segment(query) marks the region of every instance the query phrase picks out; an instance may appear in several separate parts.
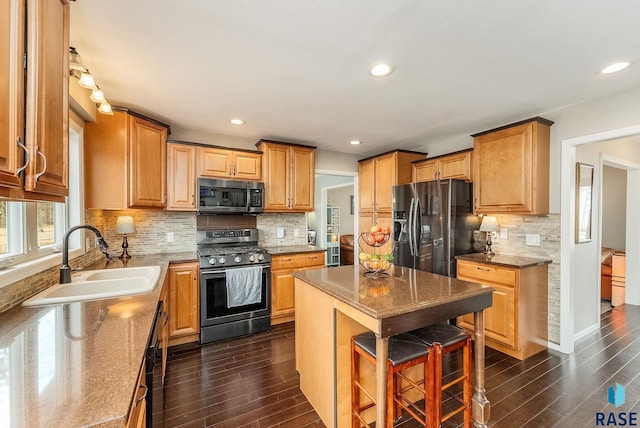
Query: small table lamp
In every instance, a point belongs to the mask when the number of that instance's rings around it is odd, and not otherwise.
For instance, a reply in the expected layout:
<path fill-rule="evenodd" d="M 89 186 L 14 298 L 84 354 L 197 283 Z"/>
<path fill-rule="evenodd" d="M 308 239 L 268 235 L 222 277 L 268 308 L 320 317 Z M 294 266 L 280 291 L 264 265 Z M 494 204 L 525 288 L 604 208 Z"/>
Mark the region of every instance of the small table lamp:
<path fill-rule="evenodd" d="M 488 256 L 492 256 L 496 254 L 491 250 L 492 243 L 491 236 L 492 238 L 492 232 L 496 232 L 498 229 L 497 221 L 496 217 L 487 216 L 483 216 L 479 231 L 483 231 L 486 232 L 486 247 L 485 254 Z"/>
<path fill-rule="evenodd" d="M 116 229 L 116 233 L 123 234 L 123 241 L 122 245 L 123 251 L 119 258 L 123 259 L 127 259 L 131 257 L 128 253 L 127 248 L 128 250 L 127 234 L 131 234 L 136 232 L 134 222 L 132 216 L 118 216 L 117 219 Z"/>

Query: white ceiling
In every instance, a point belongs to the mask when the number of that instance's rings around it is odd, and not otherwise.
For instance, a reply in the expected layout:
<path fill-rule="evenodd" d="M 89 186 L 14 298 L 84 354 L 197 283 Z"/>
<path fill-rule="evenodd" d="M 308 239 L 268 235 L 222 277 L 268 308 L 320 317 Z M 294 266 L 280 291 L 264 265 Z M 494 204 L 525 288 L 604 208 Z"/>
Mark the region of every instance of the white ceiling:
<path fill-rule="evenodd" d="M 640 3 L 636 0 L 549 0 L 527 1 L 500 0 L 476 1 L 388 0 L 79 0 L 71 5 L 71 41 L 113 105 L 125 106 L 182 129 L 252 138 L 266 138 L 311 144 L 327 150 L 369 155 L 396 148 L 419 150 L 430 144 L 475 133 L 640 85 Z M 390 60 L 396 70 L 387 78 L 374 78 L 367 73 L 370 64 Z M 637 63 L 617 74 L 601 75 L 597 72 L 606 65 L 624 59 Z M 230 125 L 229 118 L 244 118 L 246 125 Z M 364 141 L 360 146 L 348 145 L 351 138 Z"/>

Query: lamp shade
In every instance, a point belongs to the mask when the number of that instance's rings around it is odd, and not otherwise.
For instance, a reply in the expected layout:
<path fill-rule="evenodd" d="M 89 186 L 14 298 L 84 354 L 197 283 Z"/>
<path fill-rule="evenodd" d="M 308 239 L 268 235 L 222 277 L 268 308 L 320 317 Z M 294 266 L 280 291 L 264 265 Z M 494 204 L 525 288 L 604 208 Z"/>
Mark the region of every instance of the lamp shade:
<path fill-rule="evenodd" d="M 486 216 L 484 216 L 481 223 L 479 231 L 484 232 L 494 232 L 498 230 L 497 220 L 496 217 Z"/>
<path fill-rule="evenodd" d="M 118 216 L 116 226 L 116 233 L 121 234 L 131 234 L 136 232 L 135 226 L 134 224 L 133 217 L 129 216 Z"/>

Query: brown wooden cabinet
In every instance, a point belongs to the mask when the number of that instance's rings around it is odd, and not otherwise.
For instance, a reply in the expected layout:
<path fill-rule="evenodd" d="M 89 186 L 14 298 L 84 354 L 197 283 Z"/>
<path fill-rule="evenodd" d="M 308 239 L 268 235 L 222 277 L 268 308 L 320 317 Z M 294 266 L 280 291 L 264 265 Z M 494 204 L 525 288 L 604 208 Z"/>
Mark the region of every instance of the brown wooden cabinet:
<path fill-rule="evenodd" d="M 474 207 L 476 213 L 506 213 L 549 214 L 549 169 L 550 127 L 553 122 L 537 117 L 532 119 L 474 135 Z"/>
<path fill-rule="evenodd" d="M 315 147 L 303 146 L 264 140 L 260 140 L 257 144 L 258 148 L 263 151 L 263 177 L 265 184 L 265 212 L 310 212 L 314 210 L 315 179 Z"/>
<path fill-rule="evenodd" d="M 143 359 L 138 378 L 131 408 L 126 427 L 129 428 L 145 428 L 147 415 L 146 414 L 146 397 L 150 392 L 151 385 L 146 385 L 146 378 L 145 374 L 146 368 L 146 361 Z"/>
<path fill-rule="evenodd" d="M 413 182 L 433 181 L 440 179 L 458 179 L 468 181 L 472 181 L 472 150 L 451 154 L 417 162 L 413 162 L 412 166 L 413 170 Z"/>
<path fill-rule="evenodd" d="M 296 254 L 278 255 L 272 255 L 271 270 L 272 306 L 271 323 L 273 325 L 294 320 L 295 314 L 295 305 L 294 280 L 292 273 L 298 270 L 321 268 L 325 267 L 325 254 L 323 250 L 318 252 L 309 252 Z"/>
<path fill-rule="evenodd" d="M 172 143 L 167 143 L 167 204 L 166 209 L 173 211 L 196 211 L 196 175 L 195 171 L 196 155 L 196 146 Z"/>
<path fill-rule="evenodd" d="M 0 195 L 18 199 L 48 200 L 62 202 L 68 193 L 68 97 L 69 5 L 67 0 L 33 0 L 26 9 L 24 0 L 9 0 L 0 7 L 2 24 L 0 32 L 3 36 L 0 51 L 3 66 L 0 75 L 0 133 L 3 138 L 0 144 Z M 24 182 L 20 176 L 24 172 Z"/>
<path fill-rule="evenodd" d="M 112 115 L 99 114 L 95 123 L 88 122 L 85 126 L 84 140 L 85 154 L 85 204 L 87 208 L 112 209 L 143 208 L 164 208 L 166 204 L 166 157 L 168 126 L 128 110 L 119 109 Z"/>
<path fill-rule="evenodd" d="M 457 279 L 489 285 L 494 288 L 492 307 L 485 310 L 485 327 L 486 345 L 519 359 L 524 359 L 546 348 L 548 323 L 547 318 L 548 275 L 546 264 L 535 264 L 520 268 L 497 265 L 489 263 L 472 262 L 465 260 L 457 260 Z M 458 324 L 468 330 L 473 332 L 474 320 L 472 313 L 458 318 Z"/>
<path fill-rule="evenodd" d="M 262 156 L 259 152 L 239 151 L 221 148 L 207 147 L 198 147 L 197 151 L 198 165 L 197 176 L 201 177 L 222 178 L 244 180 L 256 180 L 258 181 L 262 179 Z"/>
<path fill-rule="evenodd" d="M 412 181 L 412 173 L 411 162 L 426 158 L 426 153 L 413 152 L 398 150 L 393 151 L 359 161 L 359 209 L 361 215 L 373 213 L 381 214 L 386 213 L 390 214 L 392 209 L 392 186 L 407 183 Z"/>
<path fill-rule="evenodd" d="M 200 324 L 199 315 L 199 268 L 197 262 L 189 263 L 171 264 L 169 267 L 169 328 L 170 346 L 178 344 L 196 341 L 199 339 Z"/>

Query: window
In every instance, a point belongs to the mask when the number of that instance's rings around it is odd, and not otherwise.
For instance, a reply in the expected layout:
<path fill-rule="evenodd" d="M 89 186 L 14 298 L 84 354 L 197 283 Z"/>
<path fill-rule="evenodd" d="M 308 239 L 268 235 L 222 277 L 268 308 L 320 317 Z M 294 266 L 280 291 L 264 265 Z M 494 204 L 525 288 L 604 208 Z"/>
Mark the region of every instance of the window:
<path fill-rule="evenodd" d="M 81 146 L 82 128 L 71 121 L 70 125 L 69 186 L 69 196 L 66 203 L 40 202 L 22 202 L 0 201 L 0 260 L 8 261 L 10 266 L 26 262 L 33 261 L 61 250 L 64 233 L 68 227 L 79 224 L 82 218 L 80 198 L 80 184 Z M 80 240 L 78 236 L 70 242 L 70 248 L 81 248 Z"/>

